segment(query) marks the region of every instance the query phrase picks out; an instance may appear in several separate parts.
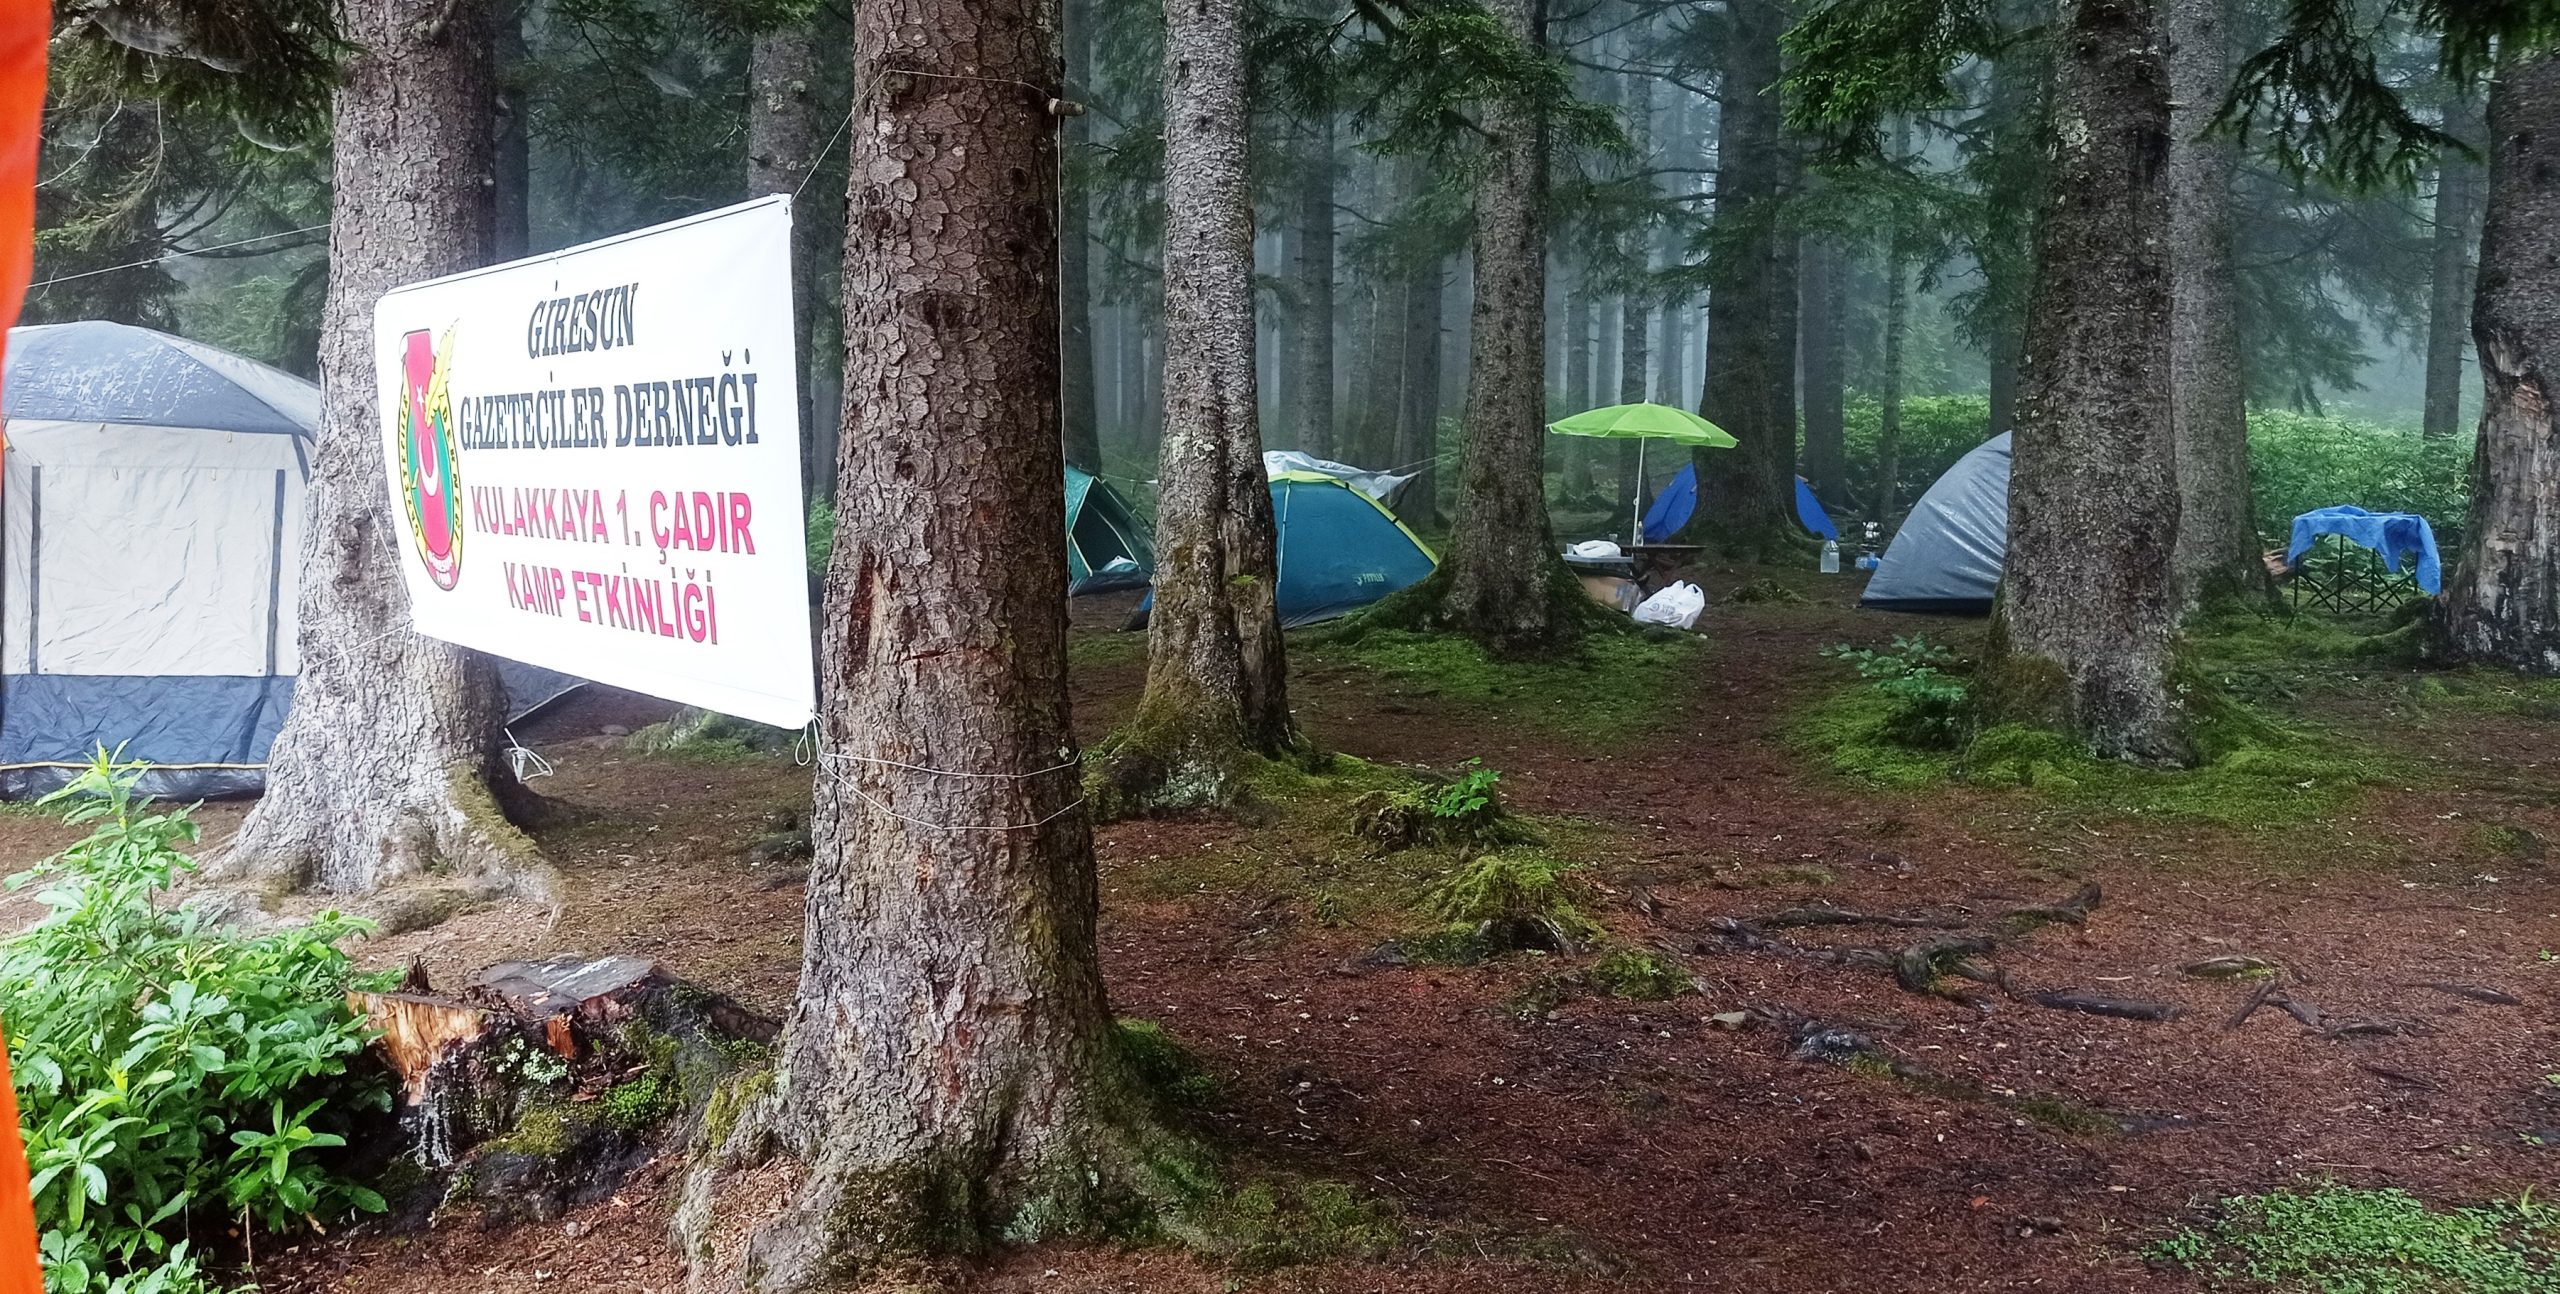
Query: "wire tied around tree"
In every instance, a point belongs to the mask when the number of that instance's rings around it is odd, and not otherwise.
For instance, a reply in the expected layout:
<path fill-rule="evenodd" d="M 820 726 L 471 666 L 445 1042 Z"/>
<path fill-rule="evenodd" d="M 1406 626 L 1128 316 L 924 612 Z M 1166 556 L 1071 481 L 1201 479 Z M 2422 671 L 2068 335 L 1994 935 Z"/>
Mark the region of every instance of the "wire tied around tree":
<path fill-rule="evenodd" d="M 995 824 L 958 823 L 929 820 L 902 812 L 862 789 L 840 766 L 865 765 L 930 776 L 975 781 L 1000 781 L 1017 783 L 1080 767 L 1081 759 L 1069 759 L 1041 769 L 1024 772 L 980 772 L 937 768 L 898 760 L 820 749 L 816 756 L 817 765 L 839 786 L 871 808 L 904 822 L 936 830 L 962 832 L 1006 832 L 1030 830 L 1045 826 L 1082 806 L 1087 800 L 1084 794 L 1052 811 L 1029 821 Z"/>

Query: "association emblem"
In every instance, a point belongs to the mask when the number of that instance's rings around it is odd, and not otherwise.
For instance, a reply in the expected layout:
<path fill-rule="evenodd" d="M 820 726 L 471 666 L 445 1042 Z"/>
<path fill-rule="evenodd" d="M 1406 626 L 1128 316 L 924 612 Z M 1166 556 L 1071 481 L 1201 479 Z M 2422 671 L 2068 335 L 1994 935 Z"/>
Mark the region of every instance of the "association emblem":
<path fill-rule="evenodd" d="M 462 508 L 457 479 L 449 380 L 454 334 L 449 328 L 439 342 L 426 330 L 411 331 L 404 336 L 404 396 L 398 417 L 400 480 L 413 547 L 437 588 L 450 590 L 458 583 L 462 542 Z"/>

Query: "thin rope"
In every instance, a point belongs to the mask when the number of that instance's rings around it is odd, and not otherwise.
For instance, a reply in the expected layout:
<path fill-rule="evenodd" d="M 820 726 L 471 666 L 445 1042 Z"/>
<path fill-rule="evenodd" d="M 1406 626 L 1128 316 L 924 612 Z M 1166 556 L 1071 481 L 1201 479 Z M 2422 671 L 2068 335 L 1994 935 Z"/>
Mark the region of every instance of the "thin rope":
<path fill-rule="evenodd" d="M 328 229 L 329 225 L 324 223 L 299 229 L 264 235 L 206 247 L 178 250 L 156 257 L 124 264 L 57 276 L 32 285 L 30 291 L 40 291 L 55 284 L 159 264 L 170 261 Z"/>
<path fill-rule="evenodd" d="M 933 72 L 919 69 L 883 68 L 880 76 L 896 75 L 1016 86 L 1030 90 L 1042 97 L 1044 103 L 1055 105 L 1061 103 L 1063 91 L 1055 91 L 1029 82 L 1011 78 Z M 869 86 L 850 103 L 847 112 L 818 155 L 810 162 L 808 172 L 792 195 L 795 202 L 808 186 L 869 97 Z"/>
<path fill-rule="evenodd" d="M 1028 821 L 996 824 L 964 823 L 931 820 L 905 813 L 865 791 L 837 765 L 864 764 L 957 779 L 1017 782 L 1078 767 L 1080 760 L 1067 760 L 1040 770 L 1018 773 L 986 773 L 935 768 L 907 762 L 821 749 L 816 754 L 816 766 L 839 786 L 872 809 L 903 822 L 940 831 L 965 832 L 1009 832 L 1035 829 L 1051 823 L 1082 806 L 1087 798 L 1082 795 L 1045 815 Z M 814 744 L 819 739 L 813 722 L 810 738 Z"/>
<path fill-rule="evenodd" d="M 793 191 L 792 197 L 795 204 L 800 196 L 814 179 L 822 165 L 831 154 L 837 142 L 841 139 L 861 104 L 861 100 L 857 98 L 818 155 L 811 160 L 808 170 L 800 183 Z"/>
<path fill-rule="evenodd" d="M 555 769 L 543 756 L 521 743 L 509 727 L 502 730 L 509 744 L 505 753 L 509 756 L 514 773 L 520 784 L 552 775 Z"/>

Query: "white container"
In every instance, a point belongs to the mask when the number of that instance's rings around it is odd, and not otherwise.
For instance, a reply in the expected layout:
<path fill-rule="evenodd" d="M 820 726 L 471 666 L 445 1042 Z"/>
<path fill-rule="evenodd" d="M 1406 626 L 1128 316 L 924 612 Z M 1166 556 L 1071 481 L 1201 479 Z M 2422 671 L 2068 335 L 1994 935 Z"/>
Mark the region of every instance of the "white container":
<path fill-rule="evenodd" d="M 1826 574 L 1835 574 L 1840 572 L 1840 550 L 1836 540 L 1826 540 L 1821 553 L 1820 562 L 1820 572 Z"/>

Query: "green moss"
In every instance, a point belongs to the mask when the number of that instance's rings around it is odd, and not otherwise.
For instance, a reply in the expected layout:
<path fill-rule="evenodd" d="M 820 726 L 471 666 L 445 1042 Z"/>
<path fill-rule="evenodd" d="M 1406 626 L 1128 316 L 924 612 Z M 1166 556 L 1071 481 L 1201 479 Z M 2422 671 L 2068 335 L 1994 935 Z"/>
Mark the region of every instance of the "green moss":
<path fill-rule="evenodd" d="M 641 728 L 627 739 L 627 745 L 636 752 L 693 762 L 715 764 L 747 762 L 768 758 L 787 749 L 796 739 L 797 733 L 714 712 L 688 708 L 673 718 Z"/>
<path fill-rule="evenodd" d="M 2063 1097 L 2049 1094 L 2021 1096 L 2007 1102 L 2008 1107 L 2034 1122 L 2071 1136 L 2094 1137 L 2113 1135 L 2124 1131 L 2124 1122 L 2115 1116 L 2095 1107 Z"/>
<path fill-rule="evenodd" d="M 529 1101 L 507 1134 L 484 1143 L 484 1150 L 548 1158 L 566 1154 L 593 1126 L 586 1112 L 557 1097 L 545 1094 Z"/>
<path fill-rule="evenodd" d="M 775 1071 L 769 1067 L 741 1070 L 715 1086 L 705 1104 L 699 1146 L 706 1151 L 716 1151 L 728 1142 L 746 1111 L 773 1089 Z"/>
<path fill-rule="evenodd" d="M 1231 1248 L 1233 1264 L 1244 1271 L 1253 1272 L 1324 1261 L 1375 1261 L 1392 1254 L 1403 1232 L 1392 1206 L 1335 1181 L 1302 1180 L 1291 1182 L 1260 1181 L 1238 1189 L 1216 1207 L 1210 1220 L 1213 1231 Z"/>
<path fill-rule="evenodd" d="M 1617 999 L 1632 1001 L 1662 1001 L 1691 990 L 1693 980 L 1686 969 L 1670 957 L 1649 950 L 1628 946 L 1619 946 L 1608 951 L 1591 968 L 1589 974 L 1595 986 Z"/>
<path fill-rule="evenodd" d="M 1109 668 L 1142 665 L 1146 659 L 1147 637 L 1144 633 L 1110 632 L 1106 633 L 1081 633 L 1070 636 L 1067 659 L 1072 668 Z"/>
<path fill-rule="evenodd" d="M 1729 603 L 1746 604 L 1799 605 L 1807 602 L 1802 594 L 1774 578 L 1762 577 L 1739 586 L 1724 599 Z"/>
<path fill-rule="evenodd" d="M 2437 1208 L 2402 1190 L 2322 1185 L 2307 1191 L 2283 1191 L 2224 1200 L 2210 1223 L 2182 1229 L 2146 1247 L 2144 1257 L 2195 1272 L 2210 1290 L 2300 1290 L 2342 1294 L 2544 1294 L 2560 1283 L 2560 1214 L 2531 1196 L 2467 1207 Z"/>
<path fill-rule="evenodd" d="M 1536 947 L 1569 948 L 1592 942 L 1603 934 L 1601 927 L 1581 910 L 1590 897 L 1589 888 L 1572 875 L 1572 866 L 1545 855 L 1515 852 L 1486 855 L 1466 863 L 1425 892 L 1418 907 L 1423 915 L 1452 926 L 1473 926 L 1492 948 Z"/>
<path fill-rule="evenodd" d="M 1292 644 L 1294 667 L 1355 669 L 1383 676 L 1393 694 L 1424 699 L 1455 710 L 1516 723 L 1541 734 L 1587 744 L 1610 744 L 1678 720 L 1683 709 L 1675 703 L 1703 678 L 1708 647 L 1689 634 L 1667 639 L 1620 633 L 1592 636 L 1576 651 L 1550 660 L 1501 659 L 1462 637 L 1362 626 L 1354 624 Z"/>
<path fill-rule="evenodd" d="M 1122 1058 L 1130 1074 L 1143 1086 L 1176 1107 L 1197 1107 L 1213 1102 L 1220 1092 L 1216 1080 L 1200 1064 L 1195 1056 L 1155 1022 L 1141 1019 L 1119 1019 L 1116 1034 Z"/>

